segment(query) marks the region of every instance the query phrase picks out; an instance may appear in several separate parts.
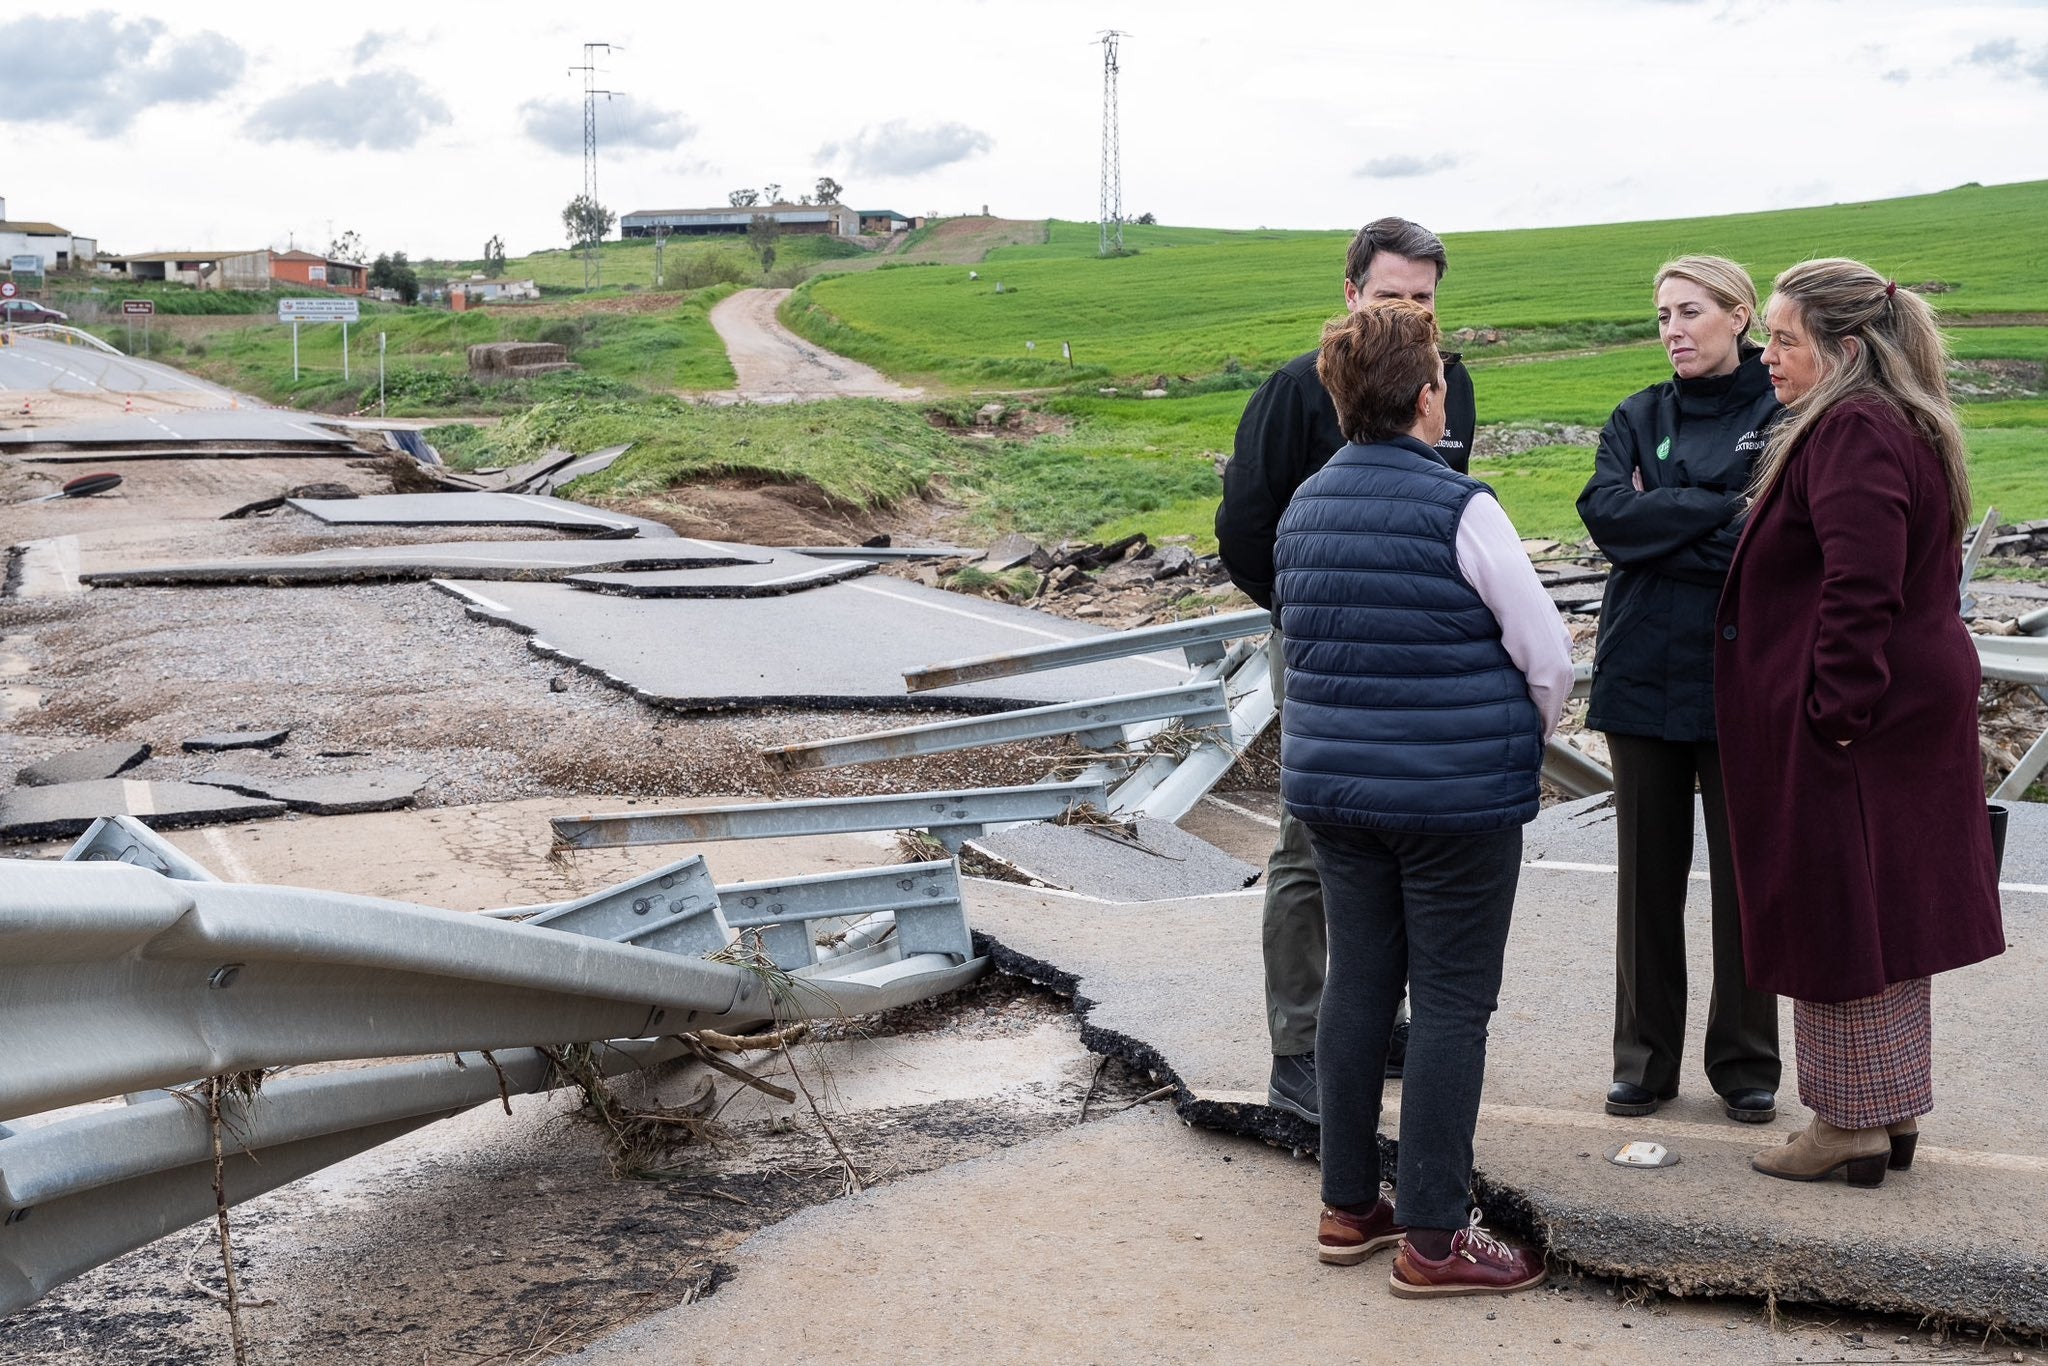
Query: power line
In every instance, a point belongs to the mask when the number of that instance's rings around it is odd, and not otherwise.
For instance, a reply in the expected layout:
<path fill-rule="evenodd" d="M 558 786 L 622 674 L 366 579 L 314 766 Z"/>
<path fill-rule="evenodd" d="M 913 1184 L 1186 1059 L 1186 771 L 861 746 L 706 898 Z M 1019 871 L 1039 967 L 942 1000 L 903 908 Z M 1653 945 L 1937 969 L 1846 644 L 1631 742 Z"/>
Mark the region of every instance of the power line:
<path fill-rule="evenodd" d="M 1130 34 L 1108 29 L 1098 38 L 1103 49 L 1104 71 L 1099 223 L 1100 227 L 1099 254 L 1105 256 L 1123 253 L 1123 225 L 1118 98 L 1119 39 Z"/>
<path fill-rule="evenodd" d="M 585 42 L 583 46 L 583 63 L 569 68 L 571 74 L 582 72 L 584 90 L 583 117 L 584 169 L 583 194 L 589 205 L 597 205 L 597 98 L 602 95 L 607 101 L 620 92 L 597 88 L 595 84 L 598 68 L 595 63 L 596 53 L 601 49 L 607 54 L 623 47 L 603 42 Z M 596 288 L 601 279 L 600 233 L 586 241 L 584 259 L 585 290 Z"/>

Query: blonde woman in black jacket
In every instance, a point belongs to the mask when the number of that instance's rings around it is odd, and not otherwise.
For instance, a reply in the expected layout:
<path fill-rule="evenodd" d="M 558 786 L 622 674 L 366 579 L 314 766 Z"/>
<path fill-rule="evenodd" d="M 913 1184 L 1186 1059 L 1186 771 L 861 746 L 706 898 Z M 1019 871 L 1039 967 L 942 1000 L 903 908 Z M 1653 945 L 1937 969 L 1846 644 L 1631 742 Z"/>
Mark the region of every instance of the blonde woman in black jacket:
<path fill-rule="evenodd" d="M 1577 502 L 1582 520 L 1613 567 L 1603 603 L 1587 727 L 1606 732 L 1615 778 L 1618 847 L 1617 970 L 1613 1082 L 1604 1108 L 1617 1115 L 1646 1115 L 1677 1094 L 1686 1020 L 1685 905 L 1693 856 L 1695 787 L 1704 809 L 1710 875 L 1713 969 L 1704 1059 L 1707 1076 L 1729 1118 L 1759 1124 L 1773 1119 L 1780 1072 L 1777 999 L 1747 987 L 1714 721 L 1714 612 L 1737 540 L 1751 472 L 1779 406 L 1749 331 L 1759 314 L 1754 284 L 1742 267 L 1723 258 L 1691 255 L 1663 266 L 1653 284 L 1659 328 L 1675 376 L 1623 401 L 1602 431 L 1594 475 Z"/>

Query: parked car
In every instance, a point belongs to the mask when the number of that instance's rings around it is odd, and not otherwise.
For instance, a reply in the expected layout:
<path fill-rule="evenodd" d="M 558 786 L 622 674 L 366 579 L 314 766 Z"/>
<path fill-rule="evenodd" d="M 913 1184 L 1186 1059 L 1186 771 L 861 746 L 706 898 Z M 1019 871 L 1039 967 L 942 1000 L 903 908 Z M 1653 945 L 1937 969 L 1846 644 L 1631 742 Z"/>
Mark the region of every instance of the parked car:
<path fill-rule="evenodd" d="M 12 299 L 0 301 L 0 323 L 19 326 L 44 323 L 59 323 L 67 321 L 67 314 L 30 300 Z"/>

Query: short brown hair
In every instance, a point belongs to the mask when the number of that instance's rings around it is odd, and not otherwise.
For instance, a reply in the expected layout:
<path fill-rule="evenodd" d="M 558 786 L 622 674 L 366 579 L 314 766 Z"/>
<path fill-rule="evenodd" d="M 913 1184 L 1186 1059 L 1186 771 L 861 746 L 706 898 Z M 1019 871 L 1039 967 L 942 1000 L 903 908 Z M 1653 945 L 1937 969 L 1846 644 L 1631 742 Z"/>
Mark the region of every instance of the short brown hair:
<path fill-rule="evenodd" d="M 1418 392 L 1437 383 L 1439 372 L 1439 328 L 1432 312 L 1408 300 L 1375 300 L 1325 324 L 1316 372 L 1335 404 L 1342 435 L 1356 444 L 1375 444 L 1409 432 L 1414 424 Z"/>
<path fill-rule="evenodd" d="M 1362 289 L 1365 285 L 1374 257 L 1381 252 L 1413 260 L 1426 260 L 1435 263 L 1436 278 L 1440 281 L 1447 272 L 1447 254 L 1443 242 L 1436 234 L 1411 221 L 1396 217 L 1385 217 L 1366 224 L 1356 233 L 1347 250 L 1346 277 L 1354 285 Z"/>

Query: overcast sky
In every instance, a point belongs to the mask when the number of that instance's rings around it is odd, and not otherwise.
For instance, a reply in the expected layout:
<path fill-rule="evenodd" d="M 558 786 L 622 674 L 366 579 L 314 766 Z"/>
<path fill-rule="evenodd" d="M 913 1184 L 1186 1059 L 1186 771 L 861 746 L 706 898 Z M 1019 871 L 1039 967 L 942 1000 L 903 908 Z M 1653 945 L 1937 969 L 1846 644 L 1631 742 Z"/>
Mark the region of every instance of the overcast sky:
<path fill-rule="evenodd" d="M 779 181 L 791 197 L 830 173 L 855 207 L 1092 219 L 1097 213 L 1103 26 L 1123 27 L 1122 132 L 1124 208 L 1176 224 L 1331 228 L 1394 212 L 1449 231 L 1763 210 L 2048 177 L 2048 0 L 1923 3 L 1876 0 L 1434 0 L 1405 4 L 1038 0 L 593 7 L 587 21 L 527 0 L 456 8 L 364 0 L 336 10 L 222 0 L 200 7 L 125 5 L 69 10 L 25 0 L 0 21 L 0 190 L 11 218 L 53 220 L 116 251 L 314 246 L 351 227 L 375 251 L 475 258 L 494 232 L 517 254 L 563 243 L 560 208 L 582 188 L 579 62 L 587 39 L 620 45 L 600 59 L 602 84 L 625 94 L 600 107 L 599 200 L 615 211 L 723 203 L 728 189 Z"/>

